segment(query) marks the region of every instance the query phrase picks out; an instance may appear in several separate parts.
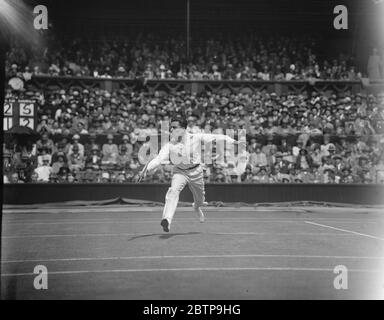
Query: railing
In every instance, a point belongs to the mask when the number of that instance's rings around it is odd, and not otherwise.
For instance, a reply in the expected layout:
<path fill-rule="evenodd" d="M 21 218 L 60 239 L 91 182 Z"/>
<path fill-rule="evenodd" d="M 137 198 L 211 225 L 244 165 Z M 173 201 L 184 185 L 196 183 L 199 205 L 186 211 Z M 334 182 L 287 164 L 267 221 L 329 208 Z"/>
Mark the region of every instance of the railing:
<path fill-rule="evenodd" d="M 224 92 L 237 92 L 252 93 L 264 90 L 278 94 L 294 93 L 298 94 L 306 92 L 321 92 L 325 93 L 336 92 L 342 94 L 363 92 L 370 93 L 377 93 L 384 89 L 384 81 L 370 81 L 366 79 L 350 81 L 338 80 L 313 80 L 267 81 L 223 80 L 219 81 L 207 80 L 149 80 L 145 81 L 137 79 L 117 78 L 72 77 L 63 77 L 37 76 L 27 83 L 27 88 L 31 90 L 50 90 L 74 88 L 79 90 L 86 89 L 123 90 L 129 93 L 136 90 L 144 89 L 152 93 L 156 91 L 162 91 L 168 93 L 175 93 L 181 91 L 199 93 L 205 91 L 209 91 L 217 93 Z"/>

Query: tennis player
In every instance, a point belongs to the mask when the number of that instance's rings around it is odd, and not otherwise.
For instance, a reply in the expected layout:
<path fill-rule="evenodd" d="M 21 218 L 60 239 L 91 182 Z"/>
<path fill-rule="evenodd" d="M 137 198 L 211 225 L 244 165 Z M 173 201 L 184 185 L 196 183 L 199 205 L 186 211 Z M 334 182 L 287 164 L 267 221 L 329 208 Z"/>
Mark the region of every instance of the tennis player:
<path fill-rule="evenodd" d="M 153 172 L 163 163 L 169 161 L 173 166 L 173 175 L 171 185 L 166 194 L 161 225 L 165 232 L 169 232 L 179 199 L 179 194 L 187 184 L 192 193 L 194 201 L 192 205 L 201 222 L 205 222 L 205 217 L 201 208 L 204 204 L 205 196 L 203 173 L 201 162 L 201 147 L 203 143 L 209 143 L 215 140 L 216 142 L 224 142 L 227 144 L 238 144 L 243 143 L 245 149 L 245 141 L 237 141 L 226 135 L 218 134 L 196 133 L 190 133 L 185 130 L 187 126 L 186 120 L 180 117 L 176 117 L 170 121 L 170 129 L 171 135 L 170 142 L 166 143 L 161 149 L 158 155 L 148 163 L 140 173 L 140 179 L 142 179 L 149 173 Z"/>

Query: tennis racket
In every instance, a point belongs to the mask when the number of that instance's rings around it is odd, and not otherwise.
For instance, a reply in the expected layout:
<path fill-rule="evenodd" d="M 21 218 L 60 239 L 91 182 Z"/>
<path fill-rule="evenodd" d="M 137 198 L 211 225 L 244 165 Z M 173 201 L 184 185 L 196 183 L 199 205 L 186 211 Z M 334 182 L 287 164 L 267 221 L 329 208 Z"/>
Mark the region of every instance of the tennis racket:
<path fill-rule="evenodd" d="M 146 177 L 148 169 L 147 169 L 149 162 L 144 166 L 144 167 L 139 174 L 137 182 L 139 183 L 140 182 Z"/>

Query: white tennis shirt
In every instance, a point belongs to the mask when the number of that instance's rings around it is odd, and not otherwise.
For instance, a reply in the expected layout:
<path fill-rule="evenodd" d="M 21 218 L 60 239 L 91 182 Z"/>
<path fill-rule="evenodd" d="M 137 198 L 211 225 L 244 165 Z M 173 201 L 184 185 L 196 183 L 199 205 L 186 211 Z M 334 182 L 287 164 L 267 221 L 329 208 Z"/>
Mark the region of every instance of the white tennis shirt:
<path fill-rule="evenodd" d="M 157 156 L 149 162 L 147 169 L 150 171 L 156 168 L 162 163 L 170 162 L 174 165 L 181 169 L 188 169 L 196 165 L 201 163 L 202 157 L 202 146 L 204 145 L 205 151 L 211 142 L 216 141 L 217 145 L 221 143 L 219 148 L 216 147 L 217 151 L 223 150 L 233 147 L 236 142 L 237 141 L 226 135 L 215 134 L 199 133 L 192 134 L 187 132 L 185 132 L 182 138 L 181 142 L 169 142 L 164 145 Z"/>

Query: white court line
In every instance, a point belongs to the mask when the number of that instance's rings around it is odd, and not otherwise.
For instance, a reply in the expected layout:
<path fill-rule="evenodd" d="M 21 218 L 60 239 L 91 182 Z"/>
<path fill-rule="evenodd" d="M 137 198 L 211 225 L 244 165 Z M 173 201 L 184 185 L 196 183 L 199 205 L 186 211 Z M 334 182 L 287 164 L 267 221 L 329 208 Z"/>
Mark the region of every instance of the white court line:
<path fill-rule="evenodd" d="M 3 221 L 3 226 L 12 225 L 61 225 L 84 224 L 138 224 L 155 223 L 159 221 L 159 219 L 151 219 L 137 220 L 129 221 L 129 218 L 123 220 L 105 219 L 75 220 L 71 221 L 59 220 L 53 220 L 45 221 L 41 220 L 19 221 L 16 222 L 12 221 Z M 223 222 L 239 223 L 246 222 L 275 223 L 293 223 L 302 222 L 306 217 L 301 219 L 287 220 L 266 219 L 252 218 L 209 218 L 209 216 L 205 222 L 216 222 L 214 223 Z M 384 221 L 351 220 L 323 219 L 315 219 L 321 221 L 331 222 L 350 223 L 359 223 L 364 224 L 373 223 L 375 224 L 380 223 L 384 223 Z M 198 221 L 194 218 L 179 218 L 176 222 L 191 221 Z"/>
<path fill-rule="evenodd" d="M 237 232 L 203 233 L 197 232 L 192 234 L 184 233 L 182 234 L 178 233 L 174 234 L 170 233 L 155 233 L 151 234 L 135 233 L 100 233 L 86 234 L 82 233 L 76 234 L 58 234 L 36 235 L 25 235 L 3 236 L 0 238 L 5 239 L 31 238 L 48 238 L 71 237 L 107 237 L 134 236 L 138 237 L 161 236 L 184 236 L 193 235 L 197 234 L 201 236 L 204 235 L 227 235 L 262 236 L 320 236 L 350 236 L 346 234 L 332 233 L 276 233 L 272 232 L 268 233 L 246 232 Z"/>
<path fill-rule="evenodd" d="M 159 219 L 153 219 L 137 220 L 129 221 L 129 219 L 123 220 L 106 219 L 100 220 L 82 220 L 78 221 L 75 219 L 72 221 L 51 221 L 47 222 L 43 221 L 36 221 L 10 222 L 3 222 L 4 224 L 13 225 L 49 225 L 55 225 L 78 224 L 140 224 L 151 223 L 151 224 L 159 222 Z M 207 222 L 216 222 L 214 223 L 223 222 L 239 223 L 244 222 L 269 222 L 273 223 L 276 222 L 293 223 L 297 223 L 297 221 L 287 220 L 261 220 L 256 218 L 250 219 L 239 219 L 231 218 L 227 219 L 211 218 L 207 218 Z M 183 218 L 177 220 L 177 222 L 190 221 L 197 221 L 197 218 Z"/>
<path fill-rule="evenodd" d="M 353 234 L 367 237 L 379 240 L 384 241 L 384 238 L 382 238 L 370 235 L 357 232 L 349 230 L 339 228 L 330 226 L 328 225 L 321 224 L 309 221 L 305 221 L 305 223 L 311 224 L 314 225 L 319 226 L 336 230 L 344 232 Z"/>
<path fill-rule="evenodd" d="M 183 259 L 216 258 L 294 258 L 323 259 L 341 259 L 364 260 L 384 260 L 384 257 L 374 256 L 338 256 L 316 255 L 287 255 L 265 254 L 240 254 L 238 255 L 176 255 L 154 256 L 135 256 L 113 257 L 83 257 L 73 258 L 43 259 L 11 260 L 2 261 L 1 264 L 14 263 L 43 262 L 51 262 L 92 261 L 119 260 L 134 260 L 167 259 L 175 259 L 179 258 Z"/>
<path fill-rule="evenodd" d="M 49 275 L 83 274 L 100 273 L 136 273 L 149 272 L 190 271 L 315 271 L 330 272 L 334 272 L 334 268 L 316 268 L 274 267 L 204 267 L 199 267 L 197 268 L 161 268 L 139 269 L 127 269 L 95 270 L 82 270 L 60 271 L 50 271 Z M 1 277 L 24 276 L 36 276 L 36 273 L 6 273 L 1 275 Z M 381 273 L 379 274 L 383 273 L 383 270 L 357 269 L 349 269 L 348 272 Z"/>

